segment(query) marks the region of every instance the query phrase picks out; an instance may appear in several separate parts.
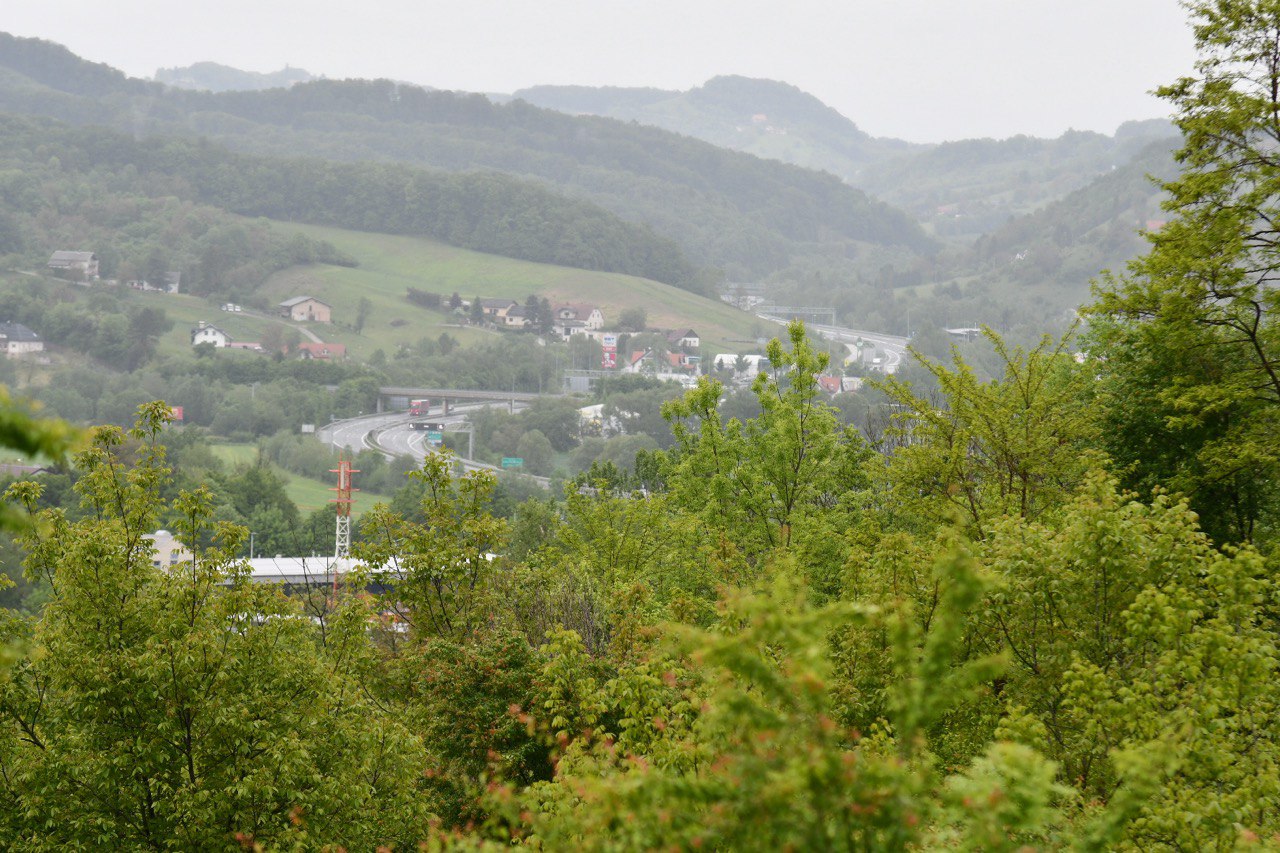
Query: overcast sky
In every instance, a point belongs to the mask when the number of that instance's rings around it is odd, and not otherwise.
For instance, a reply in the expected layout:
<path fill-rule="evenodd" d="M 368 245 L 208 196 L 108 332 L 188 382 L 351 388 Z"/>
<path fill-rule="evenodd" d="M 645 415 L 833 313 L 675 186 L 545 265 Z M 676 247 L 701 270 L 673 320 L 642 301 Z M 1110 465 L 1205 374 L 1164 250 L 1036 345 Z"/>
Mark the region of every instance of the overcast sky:
<path fill-rule="evenodd" d="M 1175 0 L 685 0 L 177 0 L 4 0 L 0 30 L 56 41 L 88 59 L 107 63 L 133 76 L 151 77 L 157 69 L 208 60 L 263 73 L 290 65 L 330 77 L 386 77 L 449 89 L 502 92 L 543 83 L 691 88 L 720 73 L 784 80 L 812 93 L 874 135 L 929 141 L 1022 133 L 1053 137 L 1070 128 L 1112 132 L 1122 121 L 1168 115 L 1166 107 L 1147 92 L 1190 71 L 1194 53 L 1184 11 Z"/>

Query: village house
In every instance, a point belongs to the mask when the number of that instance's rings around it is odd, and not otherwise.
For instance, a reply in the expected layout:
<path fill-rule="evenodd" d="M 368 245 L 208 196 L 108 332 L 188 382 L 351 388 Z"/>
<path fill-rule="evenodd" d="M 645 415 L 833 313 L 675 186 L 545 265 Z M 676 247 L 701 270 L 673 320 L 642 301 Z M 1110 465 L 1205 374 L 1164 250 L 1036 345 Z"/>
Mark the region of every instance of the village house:
<path fill-rule="evenodd" d="M 512 328 L 524 328 L 530 324 L 531 319 L 527 314 L 525 307 L 521 305 L 515 305 L 507 310 L 502 318 L 502 323 L 505 327 Z"/>
<path fill-rule="evenodd" d="M 336 343 L 320 343 L 307 341 L 299 343 L 294 346 L 294 351 L 302 360 L 340 360 L 346 358 L 346 349 L 344 344 Z"/>
<path fill-rule="evenodd" d="M 18 358 L 31 353 L 44 351 L 44 342 L 37 333 L 22 324 L 3 321 L 0 325 L 0 343 L 7 358 Z"/>
<path fill-rule="evenodd" d="M 696 374 L 698 370 L 700 361 L 700 356 L 677 352 L 668 352 L 666 355 L 666 361 L 672 372 L 676 371 Z"/>
<path fill-rule="evenodd" d="M 693 387 L 696 383 L 696 376 L 698 369 L 698 357 L 677 353 L 658 354 L 650 350 L 631 352 L 620 369 L 621 373 L 649 375 L 659 380 L 679 382 L 686 387 Z"/>
<path fill-rule="evenodd" d="M 645 372 L 646 367 L 652 368 L 653 361 L 650 358 L 650 351 L 645 350 L 643 351 L 633 351 L 626 357 L 625 362 L 620 369 L 621 373 L 636 374 Z"/>
<path fill-rule="evenodd" d="M 48 263 L 48 268 L 72 278 L 85 281 L 96 280 L 99 276 L 99 260 L 94 252 L 60 250 L 53 252 Z"/>
<path fill-rule="evenodd" d="M 567 340 L 571 335 L 592 331 L 603 330 L 605 322 L 603 314 L 598 307 L 586 304 L 565 304 L 555 308 L 553 312 L 554 320 L 554 330 Z"/>
<path fill-rule="evenodd" d="M 480 302 L 484 317 L 498 325 L 503 325 L 506 317 L 513 309 L 519 307 L 519 303 L 512 299 L 494 298 L 482 298 Z"/>
<path fill-rule="evenodd" d="M 687 351 L 696 350 L 700 347 L 700 338 L 694 329 L 682 329 L 672 331 L 667 333 L 666 338 L 670 347 L 674 349 L 677 348 Z"/>
<path fill-rule="evenodd" d="M 203 320 L 198 323 L 197 328 L 191 331 L 191 343 L 193 347 L 203 344 L 211 344 L 222 349 L 231 345 L 231 338 L 224 332 Z"/>
<path fill-rule="evenodd" d="M 842 378 L 837 376 L 822 375 L 817 377 L 817 383 L 820 389 L 830 395 L 835 395 L 843 391 Z"/>
<path fill-rule="evenodd" d="M 279 303 L 280 315 L 297 322 L 310 322 L 331 323 L 331 306 L 311 296 L 297 296 Z"/>
<path fill-rule="evenodd" d="M 190 553 L 177 537 L 167 530 L 162 529 L 150 534 L 143 534 L 143 538 L 155 549 L 152 555 L 152 565 L 156 568 L 168 568 L 183 562 L 188 562 L 190 558 Z"/>

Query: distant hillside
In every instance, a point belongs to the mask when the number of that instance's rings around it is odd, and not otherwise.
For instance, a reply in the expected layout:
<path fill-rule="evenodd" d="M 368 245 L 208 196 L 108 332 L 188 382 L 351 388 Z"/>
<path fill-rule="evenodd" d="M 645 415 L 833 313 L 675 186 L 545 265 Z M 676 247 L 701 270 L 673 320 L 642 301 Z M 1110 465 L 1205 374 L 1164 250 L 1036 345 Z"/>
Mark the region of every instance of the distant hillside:
<path fill-rule="evenodd" d="M 429 333 L 423 322 L 446 323 L 446 318 L 413 306 L 404 299 L 407 286 L 447 296 L 456 291 L 467 300 L 475 296 L 509 298 L 522 303 L 531 292 L 547 298 L 553 303 L 592 303 L 602 308 L 609 324 L 626 308 L 644 308 L 650 325 L 661 329 L 692 325 L 708 343 L 718 345 L 774 333 L 774 327 L 723 303 L 642 278 L 519 261 L 460 249 L 424 239 L 273 222 L 273 228 L 286 233 L 291 227 L 317 243 L 331 244 L 357 261 L 355 266 L 312 265 L 295 267 L 272 275 L 260 292 L 269 304 L 302 292 L 316 295 L 343 310 L 354 312 L 361 295 L 373 301 L 368 328 L 362 336 L 346 330 L 330 330 L 329 338 L 347 344 L 354 356 L 366 356 L 379 346 L 389 351 L 398 344 L 412 345 Z M 409 324 L 395 322 L 409 318 Z"/>
<path fill-rule="evenodd" d="M 538 86 L 516 91 L 511 97 L 563 112 L 595 115 L 648 124 L 763 157 L 830 172 L 852 182 L 870 164 L 922 147 L 894 139 L 874 138 L 859 129 L 856 124 L 815 97 L 785 82 L 736 76 L 719 76 L 698 87 L 683 92 L 657 89 L 571 86 Z"/>
<path fill-rule="evenodd" d="M 571 117 L 520 102 L 498 106 L 482 96 L 428 91 L 384 81 L 314 81 L 283 90 L 214 93 L 161 89 L 155 84 L 124 80 L 114 92 L 90 99 L 64 88 L 57 74 L 36 78 L 18 73 L 0 44 L 0 110 L 47 115 L 78 123 L 102 124 L 136 135 L 198 135 L 244 151 L 281 156 L 307 155 L 333 160 L 396 161 L 452 171 L 494 170 L 531 177 L 589 201 L 678 243 L 695 263 L 720 267 L 731 277 L 758 277 L 787 267 L 806 257 L 860 259 L 868 246 L 882 246 L 910 256 L 934 251 L 934 244 L 910 217 L 849 187 L 831 176 L 734 152 L 654 128 L 594 117 Z"/>
<path fill-rule="evenodd" d="M 313 75 L 302 69 L 286 67 L 278 71 L 267 73 L 247 71 L 213 62 L 199 62 L 189 66 L 158 69 L 154 76 L 155 81 L 177 88 L 218 92 L 227 91 L 255 91 L 276 88 L 285 88 L 315 79 Z"/>
<path fill-rule="evenodd" d="M 160 87 L 156 84 L 128 77 L 122 72 L 104 64 L 90 62 L 79 57 L 61 45 L 38 39 L 17 37 L 0 31 L 0 67 L 27 78 L 31 81 L 67 94 L 94 97 L 113 95 L 142 95 L 159 92 Z"/>
<path fill-rule="evenodd" d="M 1160 120 L 1126 123 L 1113 135 L 1071 131 L 1054 140 L 1020 136 L 1002 140 L 972 139 L 927 146 L 869 136 L 849 119 L 811 95 L 785 83 L 729 76 L 714 78 L 701 87 L 682 92 L 658 89 L 569 86 L 538 86 L 516 91 L 511 97 L 567 113 L 596 115 L 641 122 L 768 158 L 827 171 L 928 223 L 936 236 L 970 238 L 993 231 L 1009 220 L 1063 197 L 1111 169 L 1125 165 L 1150 141 L 1176 136 L 1171 123 Z"/>
<path fill-rule="evenodd" d="M 1170 179 L 1177 171 L 1169 142 L 1156 142 L 1144 147 L 1132 161 L 1097 178 L 1089 184 L 1031 214 L 1016 218 L 977 242 L 956 270 L 962 276 L 976 276 L 996 286 L 1054 287 L 1062 305 L 1076 304 L 1088 298 L 1088 282 L 1104 269 L 1122 270 L 1127 261 L 1145 252 L 1148 246 L 1140 231 L 1160 224 L 1167 215 L 1160 207 L 1164 195 L 1152 178 Z"/>
<path fill-rule="evenodd" d="M 1169 151 L 1177 145 L 1176 130 L 1166 121 L 1126 122 L 1113 137 L 1091 132 L 1070 131 L 1053 140 L 1019 136 L 1003 140 L 977 139 L 945 143 L 882 163 L 855 181 L 860 187 L 903 208 L 932 225 L 936 234 L 941 237 L 975 235 L 993 232 L 1011 218 L 1031 212 L 1086 185 L 1099 176 L 1124 167 L 1153 141 L 1163 140 Z"/>
<path fill-rule="evenodd" d="M 60 236 L 71 244 L 105 233 L 108 245 L 129 239 L 121 229 L 138 215 L 133 199 L 173 198 L 235 213 L 373 231 L 433 237 L 462 247 L 535 261 L 639 275 L 693 290 L 707 290 L 698 272 L 672 243 L 580 199 L 569 198 L 539 184 L 494 173 L 449 174 L 396 164 L 342 163 L 237 154 L 202 141 L 143 139 L 98 129 L 69 127 L 49 120 L 0 115 L 0 224 L 18 235 L 11 242 L 32 252 L 38 262 L 56 247 L 36 246 L 23 234 L 50 220 L 61 225 Z M 217 273 L 191 276 L 198 292 L 227 292 Z M 189 268 L 221 267 L 215 253 L 188 258 Z"/>

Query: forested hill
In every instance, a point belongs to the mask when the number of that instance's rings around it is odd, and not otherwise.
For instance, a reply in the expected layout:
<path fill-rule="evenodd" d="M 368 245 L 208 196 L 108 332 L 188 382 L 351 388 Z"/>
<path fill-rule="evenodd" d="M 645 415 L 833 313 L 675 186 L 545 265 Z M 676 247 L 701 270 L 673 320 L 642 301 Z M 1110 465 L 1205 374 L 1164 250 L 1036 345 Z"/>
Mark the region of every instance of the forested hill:
<path fill-rule="evenodd" d="M 101 63 L 88 62 L 62 47 L 42 40 L 16 37 L 8 33 L 0 32 L 0 68 L 27 78 L 31 81 L 67 94 L 95 97 L 158 94 L 164 90 L 158 84 L 127 77 L 123 72 Z"/>
<path fill-rule="evenodd" d="M 206 142 L 178 139 L 143 139 L 94 128 L 76 128 L 47 119 L 0 115 L 0 216 L 32 216 L 31 204 L 44 201 L 36 174 L 42 170 L 79 177 L 79 195 L 125 193 L 178 198 L 244 214 L 378 232 L 427 236 L 466 248 L 528 260 L 642 276 L 701 292 L 707 289 L 706 282 L 673 244 L 590 204 L 555 193 L 541 185 L 496 173 L 451 174 L 386 163 L 335 163 L 314 159 L 283 159 L 236 153 Z"/>
<path fill-rule="evenodd" d="M 871 136 L 846 117 L 797 87 L 775 81 L 724 75 L 688 91 L 584 86 L 538 86 L 516 91 L 511 97 L 568 113 L 597 115 L 641 122 L 703 139 L 718 145 L 837 174 L 851 184 L 909 213 L 940 236 L 969 238 L 994 231 L 1011 218 L 1030 213 L 1081 188 L 1100 175 L 1125 165 L 1153 140 L 1167 139 L 1172 149 L 1177 132 L 1164 120 L 1126 122 L 1112 135 L 1071 130 L 1052 140 L 1021 135 L 1005 139 L 970 139 L 927 145 Z"/>
<path fill-rule="evenodd" d="M 210 93 L 165 89 L 121 78 L 117 89 L 87 98 L 61 79 L 75 80 L 79 72 L 65 68 L 69 54 L 59 46 L 37 42 L 48 58 L 44 66 L 27 55 L 37 51 L 29 40 L 6 39 L 1 45 L 0 110 L 48 115 L 82 124 L 98 124 L 140 135 L 197 134 L 252 153 L 295 156 L 302 154 L 333 160 L 397 161 L 455 171 L 487 169 L 534 177 L 562 188 L 678 242 L 695 263 L 719 266 L 731 275 L 762 276 L 810 256 L 857 256 L 861 245 L 878 244 L 906 254 L 930 253 L 934 244 L 911 217 L 841 183 L 836 177 L 723 149 L 662 130 L 602 118 L 569 116 L 518 102 L 499 106 L 482 96 L 422 90 L 385 81 L 318 81 L 265 92 Z M 9 59 L 17 52 L 27 57 L 21 67 Z"/>
<path fill-rule="evenodd" d="M 968 252 L 958 258 L 957 268 L 951 272 L 960 279 L 977 276 L 997 288 L 1003 283 L 1017 287 L 1050 285 L 1057 291 L 1055 302 L 1064 307 L 1088 300 L 1088 283 L 1106 268 L 1120 272 L 1129 260 L 1145 253 L 1149 248 L 1140 231 L 1157 227 L 1167 214 L 1161 208 L 1162 193 L 1157 179 L 1169 179 L 1177 173 L 1169 141 L 1149 143 L 1131 161 L 1035 212 L 1012 219 L 992 233 L 979 239 Z"/>
<path fill-rule="evenodd" d="M 930 222 L 939 236 L 966 236 L 990 233 L 1012 218 L 1033 212 L 1130 163 L 1154 142 L 1162 143 L 1166 152 L 1177 146 L 1177 131 L 1165 120 L 1125 122 L 1113 135 L 1070 130 L 1054 140 L 1020 136 L 1001 140 L 977 139 L 949 142 L 883 162 L 856 179 L 855 184 L 909 211 L 921 221 Z"/>
<path fill-rule="evenodd" d="M 214 91 L 260 90 L 290 86 L 316 78 L 305 70 L 286 66 L 278 71 L 267 73 L 247 71 L 213 62 L 198 62 L 188 66 L 158 69 L 154 77 L 157 82 L 178 88 Z"/>
<path fill-rule="evenodd" d="M 685 91 L 635 88 L 572 86 L 538 86 L 516 91 L 511 97 L 567 113 L 597 115 L 653 125 L 714 143 L 724 147 L 833 173 L 851 182 L 870 165 L 921 147 L 897 139 L 873 138 L 845 116 L 812 95 L 784 82 L 738 76 L 717 76 L 701 86 Z"/>

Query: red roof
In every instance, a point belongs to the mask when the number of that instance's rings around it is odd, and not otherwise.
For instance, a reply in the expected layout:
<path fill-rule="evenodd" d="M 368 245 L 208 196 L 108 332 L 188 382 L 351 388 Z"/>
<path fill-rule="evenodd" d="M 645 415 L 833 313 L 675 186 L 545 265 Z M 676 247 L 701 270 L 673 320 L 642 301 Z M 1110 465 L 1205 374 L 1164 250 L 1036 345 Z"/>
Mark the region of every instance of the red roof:
<path fill-rule="evenodd" d="M 326 343 L 304 342 L 296 345 L 295 351 L 308 357 L 316 359 L 338 359 L 345 358 L 346 354 L 345 345 L 337 343 Z"/>

